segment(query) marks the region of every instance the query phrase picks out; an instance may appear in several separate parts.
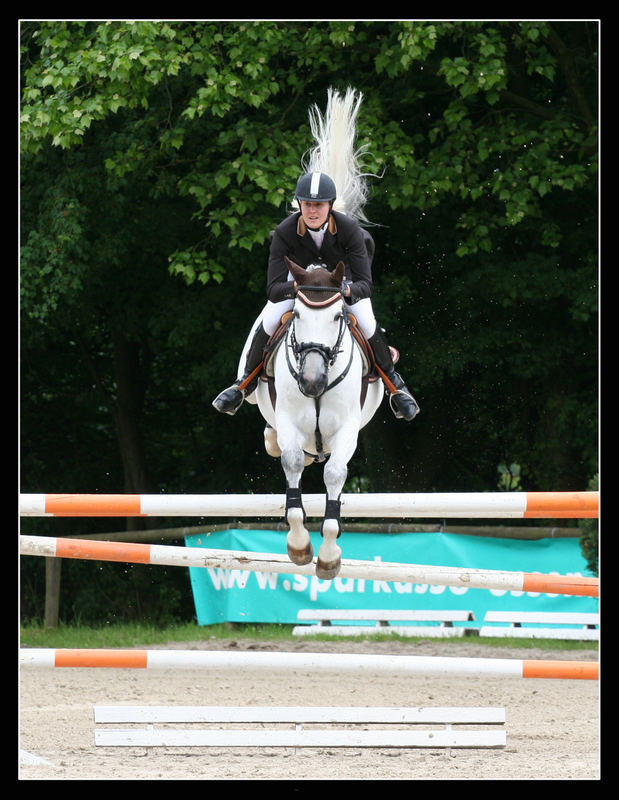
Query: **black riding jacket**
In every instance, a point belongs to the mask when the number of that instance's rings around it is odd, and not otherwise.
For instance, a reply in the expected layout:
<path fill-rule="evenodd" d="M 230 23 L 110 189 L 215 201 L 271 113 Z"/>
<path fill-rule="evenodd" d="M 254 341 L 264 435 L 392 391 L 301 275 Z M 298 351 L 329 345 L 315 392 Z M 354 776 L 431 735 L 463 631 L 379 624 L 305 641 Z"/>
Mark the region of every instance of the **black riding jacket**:
<path fill-rule="evenodd" d="M 267 275 L 267 297 L 272 303 L 294 298 L 293 281 L 288 280 L 288 267 L 284 259 L 284 255 L 303 268 L 313 263 L 324 264 L 330 270 L 334 269 L 340 260 L 346 265 L 346 280 L 351 282 L 351 296 L 346 301 L 352 304 L 363 298 L 371 297 L 373 288 L 371 266 L 374 249 L 374 243 L 368 232 L 361 228 L 356 220 L 341 213 L 331 211 L 320 251 L 316 246 L 299 212 L 291 215 L 278 225 L 272 234 Z"/>

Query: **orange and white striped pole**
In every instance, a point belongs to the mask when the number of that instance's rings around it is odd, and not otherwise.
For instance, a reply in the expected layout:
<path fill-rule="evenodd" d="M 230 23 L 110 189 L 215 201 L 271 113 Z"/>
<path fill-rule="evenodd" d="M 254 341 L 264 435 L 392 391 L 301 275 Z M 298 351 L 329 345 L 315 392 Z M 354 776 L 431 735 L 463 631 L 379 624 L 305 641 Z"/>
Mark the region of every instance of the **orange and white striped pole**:
<path fill-rule="evenodd" d="M 484 676 L 551 679 L 599 680 L 599 664 L 593 661 L 576 661 L 439 657 L 390 655 L 319 653 L 243 652 L 184 650 L 30 649 L 20 650 L 21 667 L 58 668 L 186 669 L 233 670 L 296 670 L 356 673 L 380 672 L 454 675 L 476 677 Z"/>
<path fill-rule="evenodd" d="M 517 518 L 525 519 L 597 518 L 599 514 L 599 492 L 498 492 L 476 493 L 400 493 L 342 494 L 341 499 L 341 516 L 369 518 Z M 38 494 L 21 494 L 20 499 L 20 515 L 26 516 L 95 517 L 180 516 L 251 517 L 284 517 L 286 504 L 285 495 L 235 494 L 208 495 Z M 325 510 L 325 494 L 308 494 L 303 497 L 304 508 L 308 517 L 323 517 Z"/>
<path fill-rule="evenodd" d="M 20 539 L 20 554 L 25 555 L 109 561 L 171 566 L 220 568 L 289 574 L 315 575 L 315 563 L 302 566 L 293 564 L 286 555 L 242 551 L 212 550 L 199 547 L 187 547 L 96 541 L 67 538 L 42 537 L 22 535 Z M 338 577 L 423 584 L 586 596 L 599 596 L 599 579 L 579 576 L 568 576 L 476 569 L 343 559 Z"/>

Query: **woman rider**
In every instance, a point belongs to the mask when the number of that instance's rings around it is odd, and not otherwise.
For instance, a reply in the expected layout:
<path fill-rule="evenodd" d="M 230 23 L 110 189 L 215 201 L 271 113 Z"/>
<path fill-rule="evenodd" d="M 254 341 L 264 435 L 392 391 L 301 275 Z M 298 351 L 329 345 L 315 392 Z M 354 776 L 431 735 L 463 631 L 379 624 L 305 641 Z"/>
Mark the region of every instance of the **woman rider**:
<path fill-rule="evenodd" d="M 276 227 L 271 241 L 267 277 L 267 301 L 249 348 L 243 376 L 214 399 L 213 405 L 219 412 L 234 415 L 245 399 L 257 386 L 258 374 L 243 391 L 239 386 L 261 363 L 265 345 L 280 323 L 283 314 L 293 308 L 296 287 L 285 261 L 285 255 L 304 269 L 311 264 L 318 264 L 332 271 L 341 260 L 346 265 L 345 299 L 361 330 L 371 345 L 377 365 L 385 374 L 392 386 L 386 385 L 391 394 L 390 403 L 396 417 L 411 421 L 419 411 L 418 405 L 395 369 L 387 342 L 375 319 L 371 304 L 372 284 L 371 262 L 375 244 L 367 232 L 362 229 L 355 218 L 333 210 L 333 203 L 337 195 L 334 181 L 323 172 L 311 172 L 302 176 L 297 183 L 296 196 L 300 211 L 289 216 Z"/>

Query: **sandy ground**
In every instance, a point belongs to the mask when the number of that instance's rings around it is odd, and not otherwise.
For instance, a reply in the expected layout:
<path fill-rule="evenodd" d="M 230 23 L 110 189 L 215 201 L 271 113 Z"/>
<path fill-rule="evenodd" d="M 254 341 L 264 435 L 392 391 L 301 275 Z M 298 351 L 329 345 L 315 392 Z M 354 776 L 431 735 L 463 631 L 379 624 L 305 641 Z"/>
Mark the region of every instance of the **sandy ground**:
<path fill-rule="evenodd" d="M 495 780 L 600 780 L 599 681 L 376 674 L 339 676 L 326 673 L 245 671 L 227 672 L 189 670 L 25 669 L 20 671 L 19 748 L 50 763 L 27 765 L 20 758 L 19 780 L 211 780 L 226 781 Z M 93 705 L 163 705 L 500 706 L 506 709 L 507 747 L 497 750 L 452 750 L 450 755 L 440 750 L 415 749 L 171 748 L 95 748 L 94 740 Z M 288 644 L 229 639 L 163 645 L 163 649 L 238 649 L 457 656 L 465 657 L 597 659 L 598 652 L 588 651 L 496 650 L 470 643 L 448 643 L 428 640 L 413 642 L 315 642 L 304 640 Z"/>

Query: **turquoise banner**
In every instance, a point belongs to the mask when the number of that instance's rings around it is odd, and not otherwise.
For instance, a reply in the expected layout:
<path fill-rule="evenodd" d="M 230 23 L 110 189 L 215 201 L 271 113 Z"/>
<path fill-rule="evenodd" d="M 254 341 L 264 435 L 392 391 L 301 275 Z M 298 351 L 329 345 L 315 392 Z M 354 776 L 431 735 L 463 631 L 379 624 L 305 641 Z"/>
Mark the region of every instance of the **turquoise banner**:
<path fill-rule="evenodd" d="M 198 624 L 203 625 L 226 622 L 269 623 L 296 623 L 299 609 L 316 608 L 360 609 L 416 609 L 471 610 L 475 616 L 475 623 L 467 623 L 467 627 L 479 627 L 487 611 L 515 610 L 526 611 L 598 612 L 597 598 L 498 590 L 491 590 L 378 581 L 352 578 L 336 578 L 332 581 L 324 581 L 312 576 L 220 568 L 189 568 Z M 343 533 L 340 540 L 344 558 L 469 568 L 590 576 L 576 538 L 559 538 L 535 540 L 502 539 L 433 532 L 402 534 Z M 280 554 L 286 552 L 286 532 L 232 529 L 205 535 L 186 536 L 186 546 Z M 320 545 L 320 533 L 311 534 L 315 553 Z"/>

